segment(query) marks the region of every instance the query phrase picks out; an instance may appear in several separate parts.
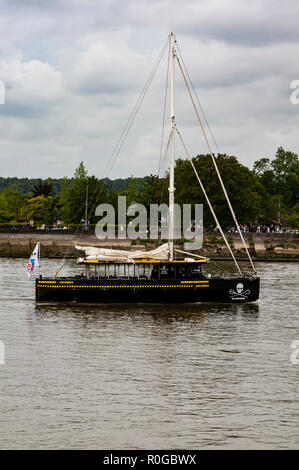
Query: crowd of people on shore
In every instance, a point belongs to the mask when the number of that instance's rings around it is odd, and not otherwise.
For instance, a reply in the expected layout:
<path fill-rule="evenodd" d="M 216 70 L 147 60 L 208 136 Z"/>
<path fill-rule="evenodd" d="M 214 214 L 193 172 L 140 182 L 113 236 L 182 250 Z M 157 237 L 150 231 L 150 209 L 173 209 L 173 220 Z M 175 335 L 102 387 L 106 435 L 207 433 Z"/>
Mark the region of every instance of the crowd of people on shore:
<path fill-rule="evenodd" d="M 53 230 L 69 230 L 69 226 L 63 224 L 55 223 L 52 225 L 45 224 L 34 226 L 36 225 L 28 223 L 26 224 L 21 226 L 17 226 L 14 224 L 11 225 L 10 230 L 11 232 L 24 231 L 39 231 L 50 232 Z"/>
<path fill-rule="evenodd" d="M 284 234 L 299 233 L 298 230 L 292 230 L 288 228 L 283 227 L 282 224 L 276 223 L 270 224 L 244 224 L 239 226 L 242 233 L 269 234 Z M 71 228 L 67 225 L 59 221 L 51 225 L 42 224 L 41 226 L 35 226 L 34 223 L 29 223 L 21 227 L 13 224 L 11 225 L 10 230 L 11 232 L 24 231 L 42 231 L 46 232 L 57 231 L 72 231 L 76 230 L 76 226 Z M 84 219 L 83 218 L 81 222 L 83 230 L 89 231 L 91 227 L 89 220 L 85 228 Z M 237 227 L 233 226 L 226 231 L 229 233 L 238 233 Z M 121 226 L 121 231 L 123 231 L 123 227 Z M 216 231 L 218 229 L 213 229 Z"/>
<path fill-rule="evenodd" d="M 282 224 L 257 224 L 249 225 L 251 224 L 240 225 L 240 229 L 242 233 L 278 233 L 282 234 L 287 233 L 292 233 L 292 229 L 283 228 Z M 236 233 L 238 232 L 236 228 L 237 227 L 233 227 L 227 231 L 231 233 Z"/>

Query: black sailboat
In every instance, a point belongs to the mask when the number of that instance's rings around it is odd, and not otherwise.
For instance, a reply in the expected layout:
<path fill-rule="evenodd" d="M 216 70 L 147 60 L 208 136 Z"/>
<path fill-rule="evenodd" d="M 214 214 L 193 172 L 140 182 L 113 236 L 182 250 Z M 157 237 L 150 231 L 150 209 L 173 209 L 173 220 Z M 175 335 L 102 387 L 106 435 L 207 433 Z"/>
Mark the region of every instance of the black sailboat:
<path fill-rule="evenodd" d="M 214 155 L 211 149 L 194 102 L 190 89 L 176 50 L 176 40 L 174 34 L 169 35 L 169 44 L 171 59 L 171 104 L 170 133 L 171 153 L 169 177 L 169 195 L 168 242 L 149 252 L 134 252 L 93 247 L 86 247 L 76 246 L 77 249 L 85 251 L 85 257 L 78 259 L 79 266 L 85 266 L 85 272 L 75 276 L 61 277 L 56 275 L 52 277 L 40 277 L 36 279 L 36 301 L 70 301 L 100 303 L 115 302 L 185 303 L 208 302 L 225 302 L 238 303 L 256 301 L 259 296 L 259 280 L 218 169 Z M 179 136 L 216 223 L 216 227 L 220 232 L 229 250 L 238 270 L 238 277 L 225 277 L 205 275 L 202 268 L 208 260 L 202 256 L 186 253 L 187 257 L 183 259 L 175 259 L 175 253 L 185 253 L 174 248 L 174 141 L 176 133 Z M 193 105 L 204 135 L 214 166 L 245 249 L 254 272 L 253 276 L 247 276 L 243 274 L 240 268 L 218 220 L 185 144 L 175 122 L 174 77 L 174 69 L 176 60 L 182 73 Z"/>

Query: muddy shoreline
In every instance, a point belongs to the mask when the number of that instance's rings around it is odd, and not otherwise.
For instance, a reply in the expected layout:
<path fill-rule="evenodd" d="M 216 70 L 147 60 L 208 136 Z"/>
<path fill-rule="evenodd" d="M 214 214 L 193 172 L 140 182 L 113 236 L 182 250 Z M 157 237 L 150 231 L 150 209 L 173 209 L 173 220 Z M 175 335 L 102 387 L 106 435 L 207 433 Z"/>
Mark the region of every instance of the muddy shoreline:
<path fill-rule="evenodd" d="M 41 257 L 48 258 L 61 258 L 67 256 L 74 258 L 82 256 L 82 252 L 76 251 L 75 244 L 130 250 L 146 250 L 154 248 L 153 243 L 124 240 L 98 240 L 93 233 L 77 235 L 62 233 L 33 233 L 27 232 L 25 233 L 0 233 L 0 257 L 11 257 L 15 258 L 20 257 L 28 257 L 38 241 L 40 242 L 41 252 Z M 250 234 L 243 234 L 247 247 L 255 261 L 299 261 L 299 239 L 290 234 Z M 228 248 L 224 245 L 218 234 L 212 233 L 204 234 L 204 244 L 200 254 L 208 257 L 212 260 L 226 261 L 231 259 Z M 245 251 L 240 239 L 234 234 L 228 234 L 229 241 L 232 247 L 237 259 L 241 261 L 247 259 Z"/>

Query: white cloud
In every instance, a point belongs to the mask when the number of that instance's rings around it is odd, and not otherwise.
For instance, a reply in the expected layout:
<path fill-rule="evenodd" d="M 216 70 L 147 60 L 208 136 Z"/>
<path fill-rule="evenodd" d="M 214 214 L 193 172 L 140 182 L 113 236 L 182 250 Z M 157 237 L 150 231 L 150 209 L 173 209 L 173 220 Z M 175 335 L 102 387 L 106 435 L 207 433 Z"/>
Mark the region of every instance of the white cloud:
<path fill-rule="evenodd" d="M 61 74 L 47 63 L 43 63 L 38 60 L 32 60 L 28 62 L 22 60 L 20 54 L 12 60 L 0 60 L 0 74 L 6 86 L 7 92 L 7 106 L 14 105 L 25 105 L 35 107 L 48 105 L 61 99 L 63 95 L 63 91 L 61 83 Z"/>
<path fill-rule="evenodd" d="M 140 81 L 140 72 L 147 68 L 147 58 L 129 48 L 128 41 L 131 33 L 127 30 L 123 30 L 119 32 L 94 33 L 83 36 L 81 43 L 81 50 L 74 50 L 70 49 L 64 50 L 60 58 L 64 72 L 65 79 L 69 88 L 75 92 L 90 94 L 100 94 L 113 95 L 117 93 L 127 92 L 141 86 Z M 71 56 L 71 62 L 68 60 Z"/>

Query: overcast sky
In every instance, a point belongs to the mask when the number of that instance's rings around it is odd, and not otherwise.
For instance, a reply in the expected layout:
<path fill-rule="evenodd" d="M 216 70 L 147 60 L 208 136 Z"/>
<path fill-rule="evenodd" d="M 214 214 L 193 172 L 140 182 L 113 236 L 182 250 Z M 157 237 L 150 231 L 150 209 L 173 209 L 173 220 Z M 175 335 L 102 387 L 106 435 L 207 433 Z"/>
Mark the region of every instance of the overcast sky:
<path fill-rule="evenodd" d="M 236 155 L 241 162 L 251 167 L 255 160 L 262 157 L 273 157 L 278 145 L 299 153 L 299 106 L 290 103 L 290 83 L 299 78 L 299 0 L 37 0 L 1 0 L 0 15 L 0 78 L 6 86 L 5 103 L 0 105 L 0 138 L 1 145 L 0 176 L 56 177 L 71 176 L 80 161 L 84 161 L 90 173 L 101 177 L 127 119 L 169 33 L 173 29 L 186 64 L 221 152 Z M 127 140 L 109 176 L 113 177 L 142 176 L 158 171 L 164 88 L 167 60 L 166 54 Z M 177 123 L 192 154 L 207 152 L 180 76 L 177 70 Z M 176 156 L 184 156 L 183 150 L 177 142 Z"/>

